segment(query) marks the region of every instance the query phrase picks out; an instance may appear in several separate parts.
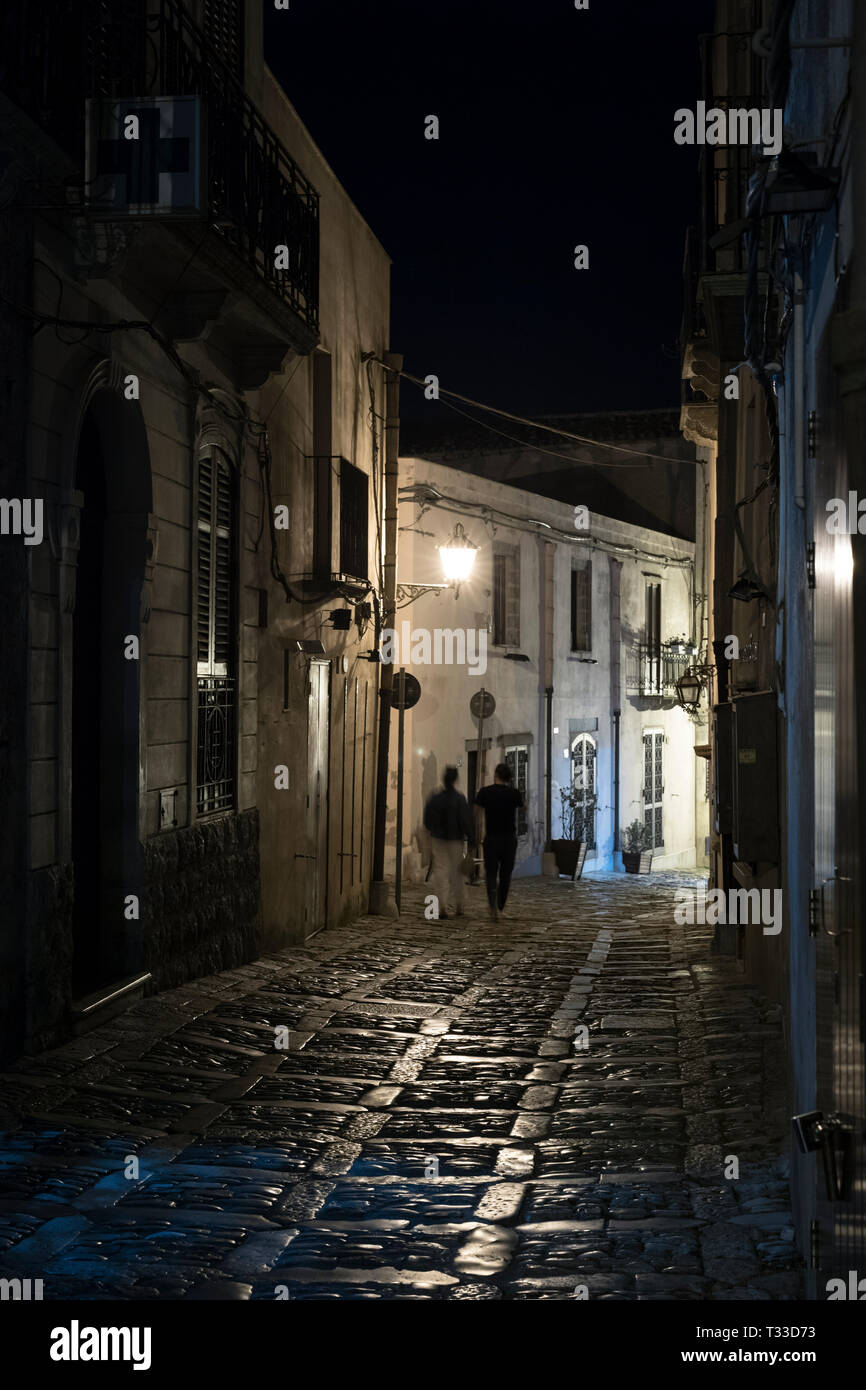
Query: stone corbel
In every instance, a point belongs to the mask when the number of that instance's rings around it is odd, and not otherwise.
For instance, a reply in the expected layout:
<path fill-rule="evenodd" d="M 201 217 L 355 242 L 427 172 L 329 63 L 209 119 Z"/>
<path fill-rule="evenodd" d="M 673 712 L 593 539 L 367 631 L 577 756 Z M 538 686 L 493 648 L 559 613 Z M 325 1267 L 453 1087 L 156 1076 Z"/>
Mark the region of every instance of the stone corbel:
<path fill-rule="evenodd" d="M 220 287 L 210 289 L 177 293 L 170 296 L 159 315 L 158 326 L 168 337 L 177 342 L 195 341 L 206 338 L 213 324 L 221 318 L 228 291 Z"/>
<path fill-rule="evenodd" d="M 716 442 L 718 438 L 718 406 L 712 402 L 695 402 L 685 402 L 681 407 L 680 422 L 680 429 L 686 439 L 700 446 Z"/>
<path fill-rule="evenodd" d="M 280 371 L 290 349 L 287 342 L 269 341 L 254 344 L 247 344 L 237 349 L 236 356 L 236 379 L 238 387 L 243 392 L 259 390 L 263 387 L 271 375 Z"/>

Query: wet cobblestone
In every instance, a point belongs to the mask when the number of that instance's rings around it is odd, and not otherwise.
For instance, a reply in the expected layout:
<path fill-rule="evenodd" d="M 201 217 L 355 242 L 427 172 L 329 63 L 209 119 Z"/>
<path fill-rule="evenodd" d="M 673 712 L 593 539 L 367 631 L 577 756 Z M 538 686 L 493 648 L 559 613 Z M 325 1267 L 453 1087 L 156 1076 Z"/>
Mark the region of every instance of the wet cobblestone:
<path fill-rule="evenodd" d="M 142 1002 L 102 1029 L 0 1075 L 0 1275 L 43 1278 L 45 1299 L 562 1300 L 585 1294 L 589 1299 L 788 1300 L 803 1294 L 785 1183 L 786 1115 L 779 1019 L 740 979 L 735 962 L 709 954 L 709 929 L 676 926 L 673 891 L 696 881 L 683 874 L 515 882 L 507 918 L 489 923 L 480 891 L 470 890 L 466 918 L 439 923 L 424 919 L 422 887 L 407 887 L 400 921 L 368 918 L 252 964 Z M 739 1159 L 738 1178 L 724 1177 L 729 1155 Z"/>

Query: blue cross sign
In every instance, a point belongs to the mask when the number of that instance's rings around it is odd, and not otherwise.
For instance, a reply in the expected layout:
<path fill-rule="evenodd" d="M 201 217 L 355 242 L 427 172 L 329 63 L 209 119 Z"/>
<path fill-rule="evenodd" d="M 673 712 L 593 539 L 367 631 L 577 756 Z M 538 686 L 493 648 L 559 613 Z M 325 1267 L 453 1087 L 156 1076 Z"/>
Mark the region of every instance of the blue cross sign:
<path fill-rule="evenodd" d="M 112 101 L 89 101 L 88 106 L 87 180 L 90 208 L 117 216 L 161 216 L 196 215 L 202 208 L 202 174 L 201 104 L 198 97 L 159 97 Z"/>

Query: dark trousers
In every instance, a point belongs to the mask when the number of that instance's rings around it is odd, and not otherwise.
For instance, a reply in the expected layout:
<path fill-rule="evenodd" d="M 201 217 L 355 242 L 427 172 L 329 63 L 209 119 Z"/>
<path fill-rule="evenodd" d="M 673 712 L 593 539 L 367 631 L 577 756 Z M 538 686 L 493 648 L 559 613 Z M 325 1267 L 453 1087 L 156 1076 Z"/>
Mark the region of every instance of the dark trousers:
<path fill-rule="evenodd" d="M 508 893 L 517 850 L 517 837 L 501 835 L 493 836 L 488 835 L 485 839 L 483 845 L 487 893 L 490 904 L 504 909 Z"/>

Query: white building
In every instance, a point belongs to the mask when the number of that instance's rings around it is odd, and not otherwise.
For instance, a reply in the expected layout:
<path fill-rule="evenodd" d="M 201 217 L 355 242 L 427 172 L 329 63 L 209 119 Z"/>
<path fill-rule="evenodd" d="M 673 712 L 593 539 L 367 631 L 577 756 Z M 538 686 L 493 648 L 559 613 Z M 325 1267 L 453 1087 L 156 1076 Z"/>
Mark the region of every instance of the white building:
<path fill-rule="evenodd" d="M 598 801 L 586 869 L 620 868 L 616 831 L 637 819 L 649 826 L 654 847 L 653 869 L 693 865 L 704 854 L 705 763 L 694 756 L 695 726 L 676 702 L 674 683 L 687 665 L 694 640 L 694 544 L 421 459 L 400 460 L 398 599 L 395 633 L 384 653 L 420 680 L 421 699 L 405 716 L 402 829 L 404 878 L 423 878 L 429 858 L 422 808 L 449 763 L 461 769 L 459 787 L 470 797 L 477 785 L 479 728 L 469 700 L 483 688 L 495 697 L 495 712 L 483 723 L 482 781 L 491 781 L 495 764 L 508 760 L 526 797 L 515 875 L 539 874 L 547 835 L 548 795 L 553 839 L 561 837 L 560 790 L 575 779 Z M 470 579 L 458 588 L 418 593 L 414 586 L 443 582 L 439 551 L 460 524 L 477 550 Z M 392 787 L 389 824 L 392 855 L 396 820 L 397 718 L 392 721 Z M 551 751 L 548 793 L 548 737 Z"/>

